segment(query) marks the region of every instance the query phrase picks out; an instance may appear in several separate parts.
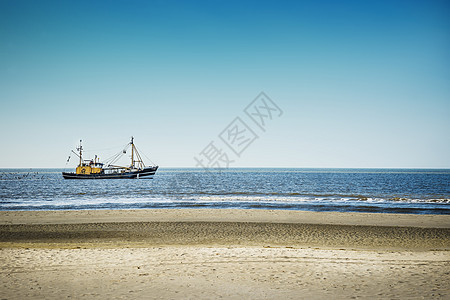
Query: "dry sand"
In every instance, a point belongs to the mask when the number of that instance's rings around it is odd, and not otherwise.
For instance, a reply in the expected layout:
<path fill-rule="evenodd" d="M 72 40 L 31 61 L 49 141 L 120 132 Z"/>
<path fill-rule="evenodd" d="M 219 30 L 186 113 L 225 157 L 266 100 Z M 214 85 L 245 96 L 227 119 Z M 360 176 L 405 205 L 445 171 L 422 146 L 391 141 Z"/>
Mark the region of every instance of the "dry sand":
<path fill-rule="evenodd" d="M 241 210 L 186 210 L 151 210 L 0 212 L 0 299 L 60 299 L 64 298 L 109 299 L 212 299 L 217 298 L 284 299 L 413 298 L 450 298 L 450 216 L 341 213 L 322 213 L 287 211 Z"/>

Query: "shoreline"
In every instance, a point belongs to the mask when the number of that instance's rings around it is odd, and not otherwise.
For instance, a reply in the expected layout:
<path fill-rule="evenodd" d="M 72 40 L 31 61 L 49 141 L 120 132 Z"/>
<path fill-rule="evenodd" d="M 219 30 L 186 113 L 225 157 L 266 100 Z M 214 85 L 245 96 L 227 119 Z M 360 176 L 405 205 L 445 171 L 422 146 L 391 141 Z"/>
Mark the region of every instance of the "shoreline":
<path fill-rule="evenodd" d="M 100 247 L 142 247 L 165 246 L 220 246 L 243 247 L 276 247 L 377 250 L 407 250 L 411 251 L 450 250 L 450 216 L 438 215 L 401 215 L 385 214 L 288 211 L 272 210 L 198 209 L 151 209 L 145 210 L 40 211 L 0 211 L 0 248 L 23 247 L 53 248 Z"/>
<path fill-rule="evenodd" d="M 196 209 L 175 208 L 171 209 L 117 209 L 110 210 L 106 209 L 76 210 L 0 210 L 0 225 L 25 224 L 71 224 L 94 223 L 125 222 L 167 222 L 173 219 L 179 222 L 241 222 L 274 223 L 315 224 L 340 225 L 394 226 L 401 227 L 446 228 L 450 228 L 450 215 L 434 214 L 410 214 L 350 212 L 324 212 L 289 210 L 243 209 Z"/>

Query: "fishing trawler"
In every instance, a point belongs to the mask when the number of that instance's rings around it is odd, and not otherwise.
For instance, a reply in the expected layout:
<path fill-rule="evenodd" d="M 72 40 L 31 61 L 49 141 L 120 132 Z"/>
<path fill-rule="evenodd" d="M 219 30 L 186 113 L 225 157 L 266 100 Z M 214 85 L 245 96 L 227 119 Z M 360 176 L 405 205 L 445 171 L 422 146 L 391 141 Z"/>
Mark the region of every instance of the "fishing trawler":
<path fill-rule="evenodd" d="M 80 144 L 77 148 L 78 153 L 72 150 L 72 151 L 79 159 L 79 164 L 77 167 L 75 172 L 62 172 L 63 179 L 129 179 L 145 177 L 154 175 L 158 168 L 158 166 L 145 166 L 141 156 L 138 151 L 134 143 L 134 138 L 132 137 L 130 143 L 119 153 L 107 160 L 107 164 L 100 162 L 96 155 L 94 159 L 86 160 L 83 159 L 83 149 L 80 139 Z M 128 166 L 120 166 L 114 165 L 128 150 L 131 146 L 131 164 Z M 68 160 L 70 160 L 70 155 Z"/>

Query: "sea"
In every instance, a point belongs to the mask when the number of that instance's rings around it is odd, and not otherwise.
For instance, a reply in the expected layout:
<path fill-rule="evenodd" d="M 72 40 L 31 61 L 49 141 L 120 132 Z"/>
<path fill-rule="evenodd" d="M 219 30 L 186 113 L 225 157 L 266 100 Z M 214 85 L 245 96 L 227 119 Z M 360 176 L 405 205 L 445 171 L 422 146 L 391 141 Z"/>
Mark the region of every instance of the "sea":
<path fill-rule="evenodd" d="M 318 169 L 286 168 L 239 168 L 216 171 L 191 168 L 160 168 L 153 178 L 103 180 L 65 180 L 62 176 L 63 169 L 0 169 L 0 210 L 100 210 L 123 209 L 222 209 L 259 209 L 282 210 L 354 212 L 422 214 L 450 214 L 450 169 Z"/>

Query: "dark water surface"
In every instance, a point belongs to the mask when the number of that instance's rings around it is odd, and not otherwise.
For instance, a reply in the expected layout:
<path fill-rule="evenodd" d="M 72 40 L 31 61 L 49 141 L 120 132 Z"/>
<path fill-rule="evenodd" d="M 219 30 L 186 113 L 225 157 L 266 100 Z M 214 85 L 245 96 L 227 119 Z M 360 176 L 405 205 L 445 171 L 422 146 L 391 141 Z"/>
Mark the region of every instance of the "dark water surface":
<path fill-rule="evenodd" d="M 168 169 L 160 168 L 153 179 L 115 180 L 64 180 L 61 175 L 62 169 L 0 169 L 0 210 L 51 210 L 74 209 L 132 209 L 155 208 L 216 208 L 277 209 L 323 211 L 337 211 L 426 214 L 450 214 L 450 170 L 400 169 L 262 169 L 231 169 L 220 172 L 206 172 L 200 169 Z"/>

